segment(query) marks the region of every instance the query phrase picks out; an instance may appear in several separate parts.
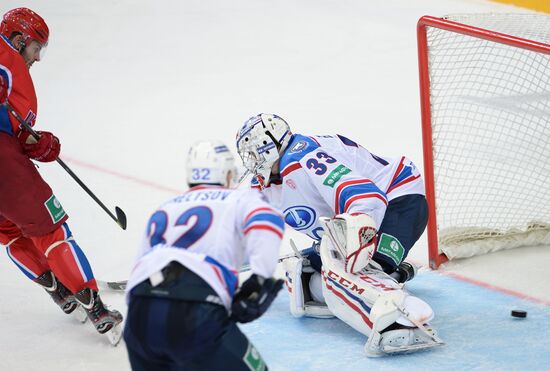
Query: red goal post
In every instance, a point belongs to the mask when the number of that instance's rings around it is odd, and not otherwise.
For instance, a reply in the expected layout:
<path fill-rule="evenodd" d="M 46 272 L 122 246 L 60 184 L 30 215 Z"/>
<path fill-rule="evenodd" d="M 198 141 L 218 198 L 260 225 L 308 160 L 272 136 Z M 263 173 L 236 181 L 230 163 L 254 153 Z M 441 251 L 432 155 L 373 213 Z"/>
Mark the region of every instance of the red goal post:
<path fill-rule="evenodd" d="M 512 160 L 513 165 L 506 163 L 515 150 L 522 151 L 521 145 L 536 152 L 542 162 L 549 161 L 550 135 L 550 41 L 545 37 L 550 37 L 550 16 L 531 14 L 477 14 L 450 16 L 443 18 L 424 16 L 418 22 L 417 31 L 425 182 L 429 211 L 428 232 L 429 265 L 433 270 L 449 259 L 472 256 L 501 249 L 533 244 L 548 243 L 550 234 L 550 212 L 536 209 L 550 209 L 550 175 L 544 174 L 542 179 L 536 178 L 527 199 L 516 199 L 512 188 L 524 186 L 520 180 L 498 181 L 498 175 L 488 173 L 493 163 L 505 162 L 504 167 L 495 171 L 508 173 L 510 169 L 505 166 L 516 166 L 522 170 L 521 160 Z M 460 237 L 450 236 L 452 249 L 443 248 L 441 235 L 458 230 Z M 531 178 L 529 174 L 545 173 L 550 168 L 542 163 L 540 167 L 529 167 L 523 177 Z M 534 240 L 524 237 L 534 231 L 541 240 Z M 482 249 L 480 240 L 486 241 L 497 239 Z M 525 213 L 520 204 L 534 210 Z M 529 163 L 538 161 L 527 154 Z M 548 183 L 545 190 L 540 189 L 546 179 Z M 468 248 L 458 246 L 466 241 Z M 525 26 L 529 32 L 518 31 Z M 496 187 L 488 191 L 488 184 Z M 514 212 L 520 214 L 516 221 Z M 447 49 L 440 46 L 451 44 Z M 525 79 L 534 81 L 525 84 Z M 469 222 L 470 218 L 479 224 Z"/>

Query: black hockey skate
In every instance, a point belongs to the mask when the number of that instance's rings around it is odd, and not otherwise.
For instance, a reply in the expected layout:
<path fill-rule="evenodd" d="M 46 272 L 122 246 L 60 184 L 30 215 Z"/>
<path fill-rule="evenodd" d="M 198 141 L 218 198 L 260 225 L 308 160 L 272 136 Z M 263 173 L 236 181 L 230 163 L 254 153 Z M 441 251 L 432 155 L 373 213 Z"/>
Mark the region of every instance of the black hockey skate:
<path fill-rule="evenodd" d="M 106 334 L 112 344 L 117 345 L 122 335 L 120 325 L 122 323 L 123 317 L 121 313 L 115 310 L 108 310 L 103 303 L 97 291 L 93 291 L 89 287 L 80 291 L 74 295 L 79 304 L 86 310 L 88 317 L 100 334 Z"/>
<path fill-rule="evenodd" d="M 48 293 L 51 297 L 54 302 L 62 309 L 65 314 L 70 314 L 77 308 L 79 304 L 75 299 L 72 293 L 60 282 L 59 282 L 51 271 L 47 271 L 35 279 L 34 281 L 43 287 Z"/>

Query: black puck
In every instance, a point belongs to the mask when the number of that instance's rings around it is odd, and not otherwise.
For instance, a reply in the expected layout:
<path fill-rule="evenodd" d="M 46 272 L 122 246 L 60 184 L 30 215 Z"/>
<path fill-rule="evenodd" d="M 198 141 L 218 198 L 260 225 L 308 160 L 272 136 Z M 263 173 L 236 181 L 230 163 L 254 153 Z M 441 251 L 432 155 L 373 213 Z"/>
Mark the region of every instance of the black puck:
<path fill-rule="evenodd" d="M 511 315 L 512 317 L 521 318 L 526 318 L 527 316 L 527 312 L 523 310 L 513 310 L 511 311 Z"/>

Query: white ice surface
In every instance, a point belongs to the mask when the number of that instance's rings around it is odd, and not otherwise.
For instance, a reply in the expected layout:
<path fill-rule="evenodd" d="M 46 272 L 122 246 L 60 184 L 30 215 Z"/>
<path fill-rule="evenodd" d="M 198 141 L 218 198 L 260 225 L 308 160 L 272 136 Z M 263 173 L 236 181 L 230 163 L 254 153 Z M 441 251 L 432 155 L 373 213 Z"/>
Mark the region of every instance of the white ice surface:
<path fill-rule="evenodd" d="M 185 189 L 184 161 L 189 144 L 199 139 L 217 138 L 231 145 L 236 131 L 245 119 L 259 112 L 274 112 L 286 118 L 296 132 L 318 134 L 338 132 L 355 139 L 375 153 L 391 156 L 407 155 L 422 168 L 422 157 L 415 26 L 420 16 L 465 12 L 515 12 L 521 9 L 480 0 L 307 0 L 297 1 L 237 0 L 94 1 L 72 0 L 26 1 L 2 0 L 0 12 L 26 5 L 45 17 L 52 32 L 46 58 L 32 68 L 39 101 L 37 129 L 52 130 L 62 141 L 62 158 L 109 207 L 120 206 L 128 215 L 128 231 L 121 231 L 56 163 L 40 165 L 40 170 L 70 215 L 70 228 L 90 260 L 97 278 L 106 280 L 127 278 L 146 219 L 159 203 Z M 124 346 L 113 350 L 89 325 L 82 326 L 63 316 L 42 291 L 28 281 L 5 256 L 0 262 L 2 300 L 0 342 L 1 370 L 128 370 Z M 523 293 L 550 303 L 550 292 L 546 285 L 550 277 L 544 262 L 550 260 L 549 248 L 524 248 L 447 264 L 444 269 L 501 288 Z M 423 237 L 411 254 L 412 260 L 426 264 L 426 243 Z M 105 301 L 125 312 L 122 295 L 104 293 Z M 289 232 L 304 245 L 308 239 Z"/>

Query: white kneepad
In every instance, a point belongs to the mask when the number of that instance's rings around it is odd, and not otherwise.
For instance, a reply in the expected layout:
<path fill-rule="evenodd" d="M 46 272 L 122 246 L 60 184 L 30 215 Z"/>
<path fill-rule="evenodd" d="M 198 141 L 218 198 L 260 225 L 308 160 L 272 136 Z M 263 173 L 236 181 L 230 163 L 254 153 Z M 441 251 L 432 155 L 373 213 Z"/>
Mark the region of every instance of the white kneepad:
<path fill-rule="evenodd" d="M 289 305 L 291 314 L 296 317 L 300 317 L 305 316 L 319 318 L 330 318 L 334 317 L 326 305 L 323 298 L 322 289 L 321 275 L 308 265 L 307 259 L 295 257 L 283 260 L 283 266 L 286 272 L 286 282 L 289 293 L 290 299 Z"/>

